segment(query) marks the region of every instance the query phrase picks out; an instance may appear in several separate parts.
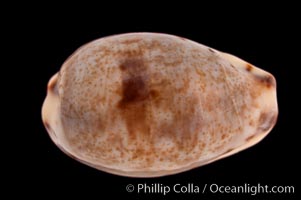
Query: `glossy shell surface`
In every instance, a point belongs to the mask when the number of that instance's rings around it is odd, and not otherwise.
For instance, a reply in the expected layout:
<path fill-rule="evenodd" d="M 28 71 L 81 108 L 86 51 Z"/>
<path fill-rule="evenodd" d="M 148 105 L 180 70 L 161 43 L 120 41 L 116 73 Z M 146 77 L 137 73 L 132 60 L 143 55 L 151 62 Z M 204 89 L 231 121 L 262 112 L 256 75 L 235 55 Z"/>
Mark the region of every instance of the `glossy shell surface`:
<path fill-rule="evenodd" d="M 91 42 L 81 47 L 65 61 L 60 71 L 49 80 L 47 96 L 42 109 L 42 119 L 51 138 L 60 149 L 76 160 L 103 171 L 124 176 L 141 177 L 154 177 L 178 173 L 201 166 L 241 151 L 257 143 L 265 137 L 275 124 L 278 113 L 276 95 L 276 82 L 272 75 L 236 57 L 183 38 L 166 34 L 150 33 L 129 33 L 102 38 Z"/>

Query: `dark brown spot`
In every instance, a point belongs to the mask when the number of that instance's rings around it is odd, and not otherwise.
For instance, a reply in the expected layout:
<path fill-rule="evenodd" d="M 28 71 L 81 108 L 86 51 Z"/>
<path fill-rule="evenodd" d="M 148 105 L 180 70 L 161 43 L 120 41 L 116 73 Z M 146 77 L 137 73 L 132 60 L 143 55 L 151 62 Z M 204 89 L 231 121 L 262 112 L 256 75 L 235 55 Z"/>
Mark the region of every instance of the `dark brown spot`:
<path fill-rule="evenodd" d="M 263 85 L 269 88 L 274 87 L 275 87 L 276 83 L 274 77 L 271 75 L 267 75 L 263 76 L 256 76 L 257 80 Z"/>
<path fill-rule="evenodd" d="M 128 79 L 123 80 L 122 83 L 123 92 L 122 93 L 123 96 L 121 101 L 120 103 L 124 105 L 125 104 L 141 101 L 147 98 L 148 94 L 148 89 L 147 89 L 145 81 L 143 77 L 139 76 L 137 77 L 132 77 Z"/>
<path fill-rule="evenodd" d="M 246 65 L 246 69 L 248 72 L 252 71 L 253 67 L 252 65 L 248 64 Z"/>
<path fill-rule="evenodd" d="M 149 91 L 147 83 L 148 79 L 147 77 L 148 75 L 146 71 L 147 67 L 141 59 L 131 59 L 124 61 L 120 66 L 120 68 L 122 72 L 122 98 L 119 104 L 120 106 L 124 106 L 127 104 L 145 100 L 148 96 Z"/>
<path fill-rule="evenodd" d="M 122 78 L 122 96 L 120 101 L 118 107 L 124 120 L 125 121 L 130 138 L 135 139 L 139 134 L 139 138 L 144 137 L 148 137 L 149 133 L 149 122 L 147 109 L 149 104 L 149 88 L 148 77 L 149 75 L 147 71 L 148 67 L 141 59 L 130 58 L 132 59 L 125 60 L 120 66 Z"/>
<path fill-rule="evenodd" d="M 277 120 L 277 113 L 273 112 L 262 112 L 260 116 L 258 122 L 258 129 L 263 132 L 267 131 L 272 128 L 275 124 Z"/>
<path fill-rule="evenodd" d="M 160 93 L 156 90 L 150 90 L 150 96 L 155 99 L 159 97 L 160 97 Z"/>

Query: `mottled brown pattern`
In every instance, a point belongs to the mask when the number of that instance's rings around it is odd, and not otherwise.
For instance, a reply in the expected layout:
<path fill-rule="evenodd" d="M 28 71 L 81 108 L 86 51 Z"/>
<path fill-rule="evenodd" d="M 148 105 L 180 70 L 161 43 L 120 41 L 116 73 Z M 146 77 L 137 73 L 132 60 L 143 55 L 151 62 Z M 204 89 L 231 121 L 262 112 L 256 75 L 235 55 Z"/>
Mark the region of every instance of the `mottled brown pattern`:
<path fill-rule="evenodd" d="M 109 37 L 92 42 L 82 47 L 66 60 L 60 72 L 60 78 L 55 77 L 50 82 L 48 88 L 48 94 L 43 107 L 43 120 L 52 140 L 69 155 L 82 162 L 98 169 L 119 175 L 145 177 L 161 176 L 188 170 L 208 163 L 252 146 L 268 133 L 276 121 L 277 107 L 275 91 L 276 85 L 274 78 L 269 74 L 241 60 L 222 53 L 218 51 L 182 38 L 163 34 L 147 33 L 134 33 Z M 55 95 L 58 87 L 60 95 Z M 55 130 L 58 137 L 53 136 Z"/>

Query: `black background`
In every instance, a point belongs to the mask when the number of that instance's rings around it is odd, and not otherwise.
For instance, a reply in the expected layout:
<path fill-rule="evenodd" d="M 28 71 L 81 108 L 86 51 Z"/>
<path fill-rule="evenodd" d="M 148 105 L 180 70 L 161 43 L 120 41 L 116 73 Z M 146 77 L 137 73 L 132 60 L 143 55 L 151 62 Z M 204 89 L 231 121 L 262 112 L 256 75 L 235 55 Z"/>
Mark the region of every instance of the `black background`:
<path fill-rule="evenodd" d="M 192 183 L 199 185 L 216 183 L 222 185 L 241 185 L 246 183 L 268 185 L 295 185 L 295 194 L 246 195 L 230 194 L 170 194 L 165 197 L 161 194 L 152 195 L 156 199 L 165 199 L 171 197 L 178 199 L 223 199 L 227 196 L 231 199 L 296 199 L 299 192 L 299 175 L 300 147 L 298 137 L 298 111 L 300 107 L 298 103 L 298 74 L 297 70 L 300 66 L 298 54 L 297 26 L 301 24 L 293 8 L 280 5 L 279 8 L 258 6 L 246 11 L 249 5 L 245 5 L 238 9 L 229 10 L 221 6 L 218 11 L 214 5 L 208 7 L 198 5 L 196 9 L 180 5 L 176 11 L 173 7 L 162 8 L 159 3 L 151 9 L 147 3 L 139 9 L 122 9 L 124 5 L 119 5 L 121 11 L 115 10 L 115 6 L 84 7 L 74 10 L 69 7 L 55 7 L 41 6 L 37 9 L 19 12 L 17 19 L 12 20 L 5 32 L 14 37 L 9 53 L 13 56 L 11 71 L 14 76 L 7 84 L 18 85 L 12 90 L 8 91 L 6 100 L 14 103 L 13 109 L 8 115 L 11 139 L 3 142 L 3 146 L 8 145 L 4 154 L 9 156 L 5 165 L 10 169 L 4 171 L 8 177 L 7 186 L 15 191 L 11 195 L 22 195 L 26 197 L 74 197 L 85 196 L 89 199 L 105 199 L 119 197 L 133 199 L 143 199 L 151 195 L 145 194 L 129 193 L 124 189 L 127 184 L 150 183 L 158 183 L 171 186 L 177 183 L 183 184 Z M 175 175 L 159 178 L 143 179 L 128 178 L 108 174 L 86 166 L 70 158 L 60 151 L 51 141 L 41 121 L 41 107 L 46 94 L 46 85 L 51 76 L 57 72 L 67 57 L 82 45 L 94 39 L 114 34 L 129 32 L 159 32 L 179 35 L 222 51 L 233 54 L 271 73 L 276 77 L 279 108 L 279 117 L 276 126 L 264 140 L 253 147 L 233 156 L 193 170 Z"/>

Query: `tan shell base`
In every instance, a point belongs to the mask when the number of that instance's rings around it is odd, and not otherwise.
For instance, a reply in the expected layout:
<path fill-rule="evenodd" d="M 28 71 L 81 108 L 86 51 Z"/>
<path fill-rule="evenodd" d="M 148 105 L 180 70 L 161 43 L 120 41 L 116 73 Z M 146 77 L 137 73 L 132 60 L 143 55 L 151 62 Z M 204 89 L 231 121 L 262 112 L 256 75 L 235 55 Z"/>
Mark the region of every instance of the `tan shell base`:
<path fill-rule="evenodd" d="M 155 177 L 178 173 L 216 161 L 250 147 L 257 143 L 265 137 L 275 125 L 278 113 L 276 94 L 276 81 L 272 75 L 234 56 L 213 49 L 186 39 L 170 35 L 154 33 L 130 33 L 98 39 L 79 48 L 63 65 L 59 73 L 53 76 L 49 82 L 47 95 L 42 110 L 42 118 L 50 137 L 59 148 L 74 159 L 97 169 L 114 174 L 135 177 Z"/>

